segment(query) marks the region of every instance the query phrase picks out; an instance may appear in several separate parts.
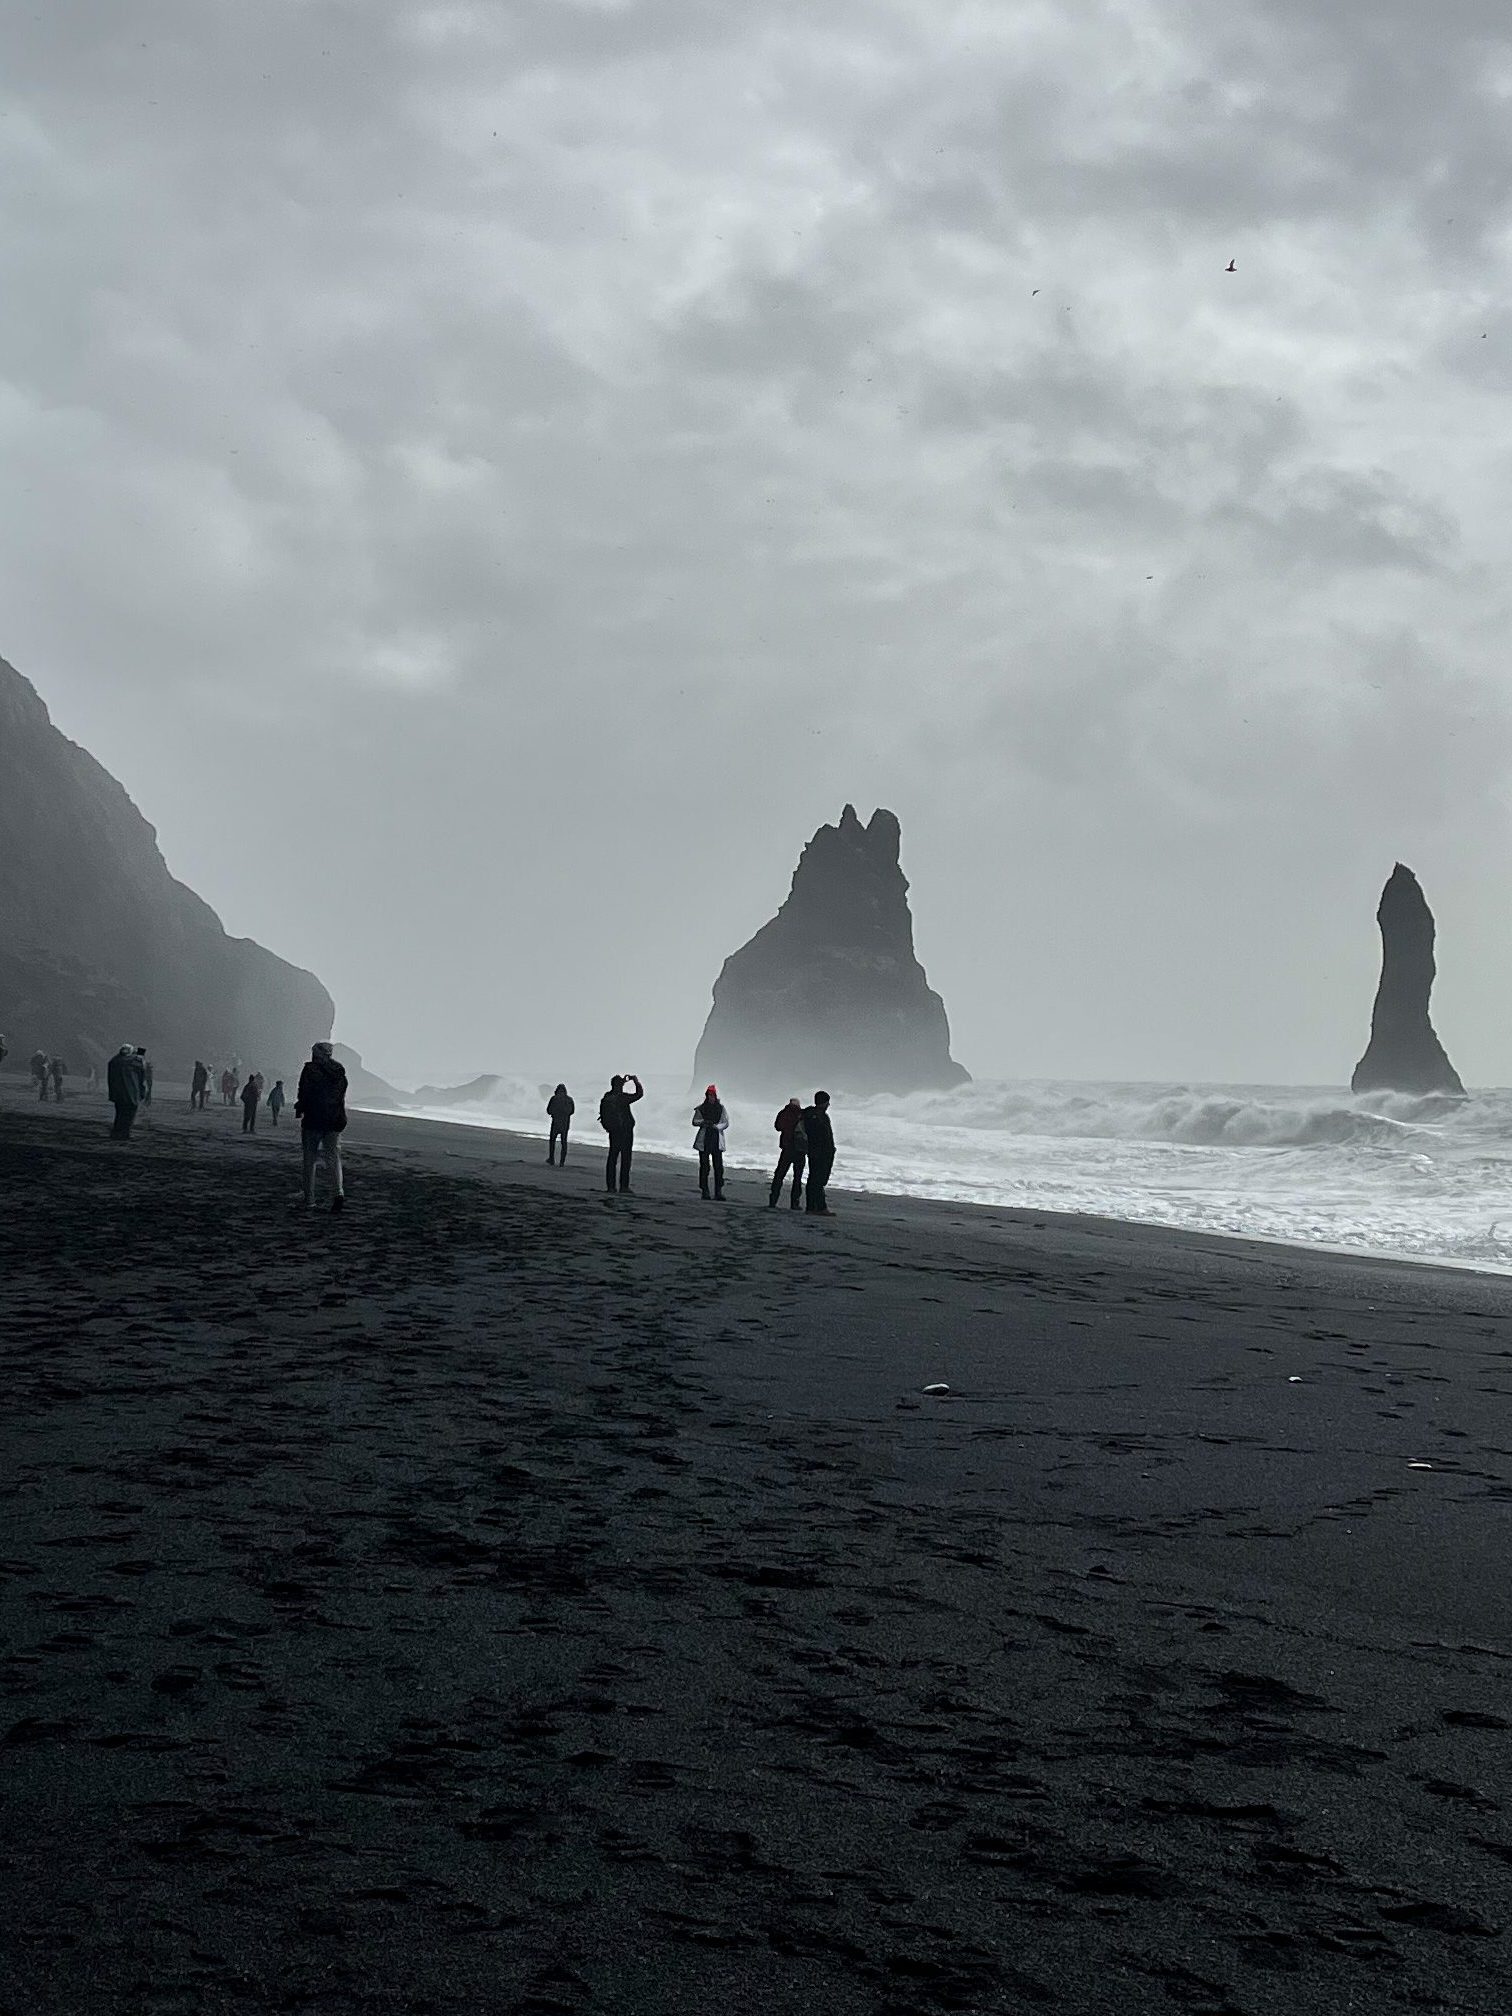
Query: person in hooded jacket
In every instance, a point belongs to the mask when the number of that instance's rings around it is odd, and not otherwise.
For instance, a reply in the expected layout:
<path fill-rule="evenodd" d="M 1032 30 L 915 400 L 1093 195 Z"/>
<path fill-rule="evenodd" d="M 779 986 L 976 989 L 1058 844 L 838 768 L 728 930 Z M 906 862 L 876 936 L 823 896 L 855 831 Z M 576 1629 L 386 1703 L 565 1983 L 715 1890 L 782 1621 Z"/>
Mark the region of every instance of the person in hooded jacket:
<path fill-rule="evenodd" d="M 803 1127 L 803 1108 L 800 1100 L 794 1095 L 778 1113 L 774 1121 L 774 1129 L 779 1137 L 779 1160 L 770 1187 L 769 1208 L 777 1206 L 785 1178 L 791 1169 L 792 1177 L 790 1208 L 794 1210 L 801 1208 L 807 1143 Z"/>
<path fill-rule="evenodd" d="M 635 1125 L 633 1105 L 645 1096 L 639 1076 L 614 1074 L 611 1079 L 610 1087 L 600 1100 L 599 1119 L 609 1141 L 606 1165 L 606 1190 L 613 1192 L 618 1187 L 619 1192 L 629 1192 Z M 635 1087 L 634 1093 L 626 1091 L 627 1082 Z"/>
<path fill-rule="evenodd" d="M 710 1196 L 709 1181 L 712 1167 L 714 1184 L 713 1201 L 723 1201 L 724 1193 L 723 1147 L 728 1124 L 728 1114 L 718 1095 L 717 1087 L 712 1084 L 707 1087 L 705 1098 L 694 1111 L 692 1122 L 695 1129 L 695 1144 L 699 1158 L 699 1178 L 701 1195 L 707 1200 Z"/>
<path fill-rule="evenodd" d="M 124 1045 L 110 1058 L 107 1070 L 107 1091 L 116 1113 L 110 1139 L 129 1140 L 136 1114 L 145 1097 L 145 1086 L 140 1059 L 133 1045 Z"/>
<path fill-rule="evenodd" d="M 260 1074 L 253 1072 L 248 1075 L 240 1095 L 243 1108 L 242 1132 L 246 1133 L 255 1132 L 258 1107 L 261 1099 L 263 1081 Z"/>
<path fill-rule="evenodd" d="M 295 1113 L 301 1119 L 303 1163 L 303 1205 L 312 1209 L 316 1163 L 323 1159 L 332 1199 L 331 1210 L 338 1213 L 345 1207 L 340 1137 L 347 1124 L 346 1102 L 347 1076 L 344 1067 L 334 1057 L 331 1042 L 316 1042 L 309 1061 L 303 1066 L 296 1094 Z"/>
<path fill-rule="evenodd" d="M 816 1091 L 813 1104 L 803 1112 L 802 1123 L 807 1143 L 808 1175 L 806 1194 L 806 1211 L 814 1215 L 834 1215 L 827 1206 L 826 1189 L 835 1159 L 835 1144 L 832 1123 L 829 1116 L 830 1096 L 825 1090 Z"/>
<path fill-rule="evenodd" d="M 202 1061 L 196 1060 L 194 1065 L 191 1083 L 191 1106 L 193 1110 L 202 1110 L 207 1103 L 210 1077 L 209 1071 Z"/>
<path fill-rule="evenodd" d="M 279 1123 L 279 1117 L 285 1101 L 285 1096 L 282 1078 L 275 1081 L 268 1095 L 267 1104 L 272 1123 L 276 1127 Z"/>

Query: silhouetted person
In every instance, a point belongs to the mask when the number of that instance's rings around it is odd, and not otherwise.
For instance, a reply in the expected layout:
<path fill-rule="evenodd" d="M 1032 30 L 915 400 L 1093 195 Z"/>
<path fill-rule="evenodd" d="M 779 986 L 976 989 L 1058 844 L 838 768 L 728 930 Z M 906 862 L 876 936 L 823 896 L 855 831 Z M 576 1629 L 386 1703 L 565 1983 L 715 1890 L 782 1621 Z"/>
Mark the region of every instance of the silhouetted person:
<path fill-rule="evenodd" d="M 49 1074 L 49 1058 L 44 1051 L 39 1050 L 32 1054 L 29 1067 L 32 1080 L 39 1086 L 39 1101 L 45 1102 L 48 1096 Z"/>
<path fill-rule="evenodd" d="M 240 1093 L 243 1110 L 242 1132 L 247 1133 L 255 1132 L 257 1111 L 261 1096 L 262 1084 L 260 1076 L 256 1073 L 251 1073 L 248 1077 Z"/>
<path fill-rule="evenodd" d="M 813 1104 L 802 1113 L 802 1124 L 807 1144 L 808 1170 L 806 1194 L 806 1212 L 815 1215 L 835 1215 L 828 1209 L 825 1192 L 835 1159 L 835 1145 L 832 1124 L 829 1116 L 830 1096 L 826 1091 L 816 1091 Z"/>
<path fill-rule="evenodd" d="M 635 1126 L 633 1107 L 644 1095 L 644 1089 L 637 1075 L 613 1075 L 609 1089 L 602 1097 L 599 1109 L 600 1123 L 609 1138 L 606 1166 L 606 1190 L 625 1192 L 629 1190 Z M 633 1094 L 624 1090 L 627 1082 L 635 1086 Z"/>
<path fill-rule="evenodd" d="M 235 1090 L 235 1082 L 229 1069 L 223 1069 L 220 1079 L 220 1088 L 223 1105 L 230 1105 L 233 1101 Z"/>
<path fill-rule="evenodd" d="M 699 1158 L 699 1178 L 701 1195 L 707 1200 L 710 1196 L 709 1182 L 712 1169 L 714 1185 L 714 1201 L 723 1201 L 724 1168 L 723 1149 L 729 1114 L 718 1096 L 716 1085 L 707 1086 L 705 1098 L 694 1111 L 695 1143 Z"/>
<path fill-rule="evenodd" d="M 67 1069 L 65 1061 L 58 1057 L 53 1057 L 49 1064 L 49 1071 L 54 1089 L 54 1100 L 61 1103 L 63 1096 L 63 1082 Z"/>
<path fill-rule="evenodd" d="M 107 1090 L 115 1111 L 115 1118 L 110 1137 L 119 1140 L 129 1139 L 136 1114 L 145 1096 L 145 1083 L 139 1056 L 133 1045 L 124 1045 L 109 1061 L 107 1071 Z"/>
<path fill-rule="evenodd" d="M 207 1103 L 210 1078 L 209 1071 L 202 1061 L 196 1060 L 194 1065 L 191 1083 L 191 1108 L 197 1110 L 203 1110 Z"/>
<path fill-rule="evenodd" d="M 338 1213 L 344 1206 L 343 1175 L 339 1139 L 347 1124 L 346 1102 L 347 1076 L 344 1067 L 334 1058 L 330 1041 L 314 1044 L 310 1060 L 303 1066 L 296 1094 L 295 1111 L 301 1121 L 303 1164 L 303 1200 L 305 1208 L 312 1208 L 316 1162 L 323 1159 L 332 1196 L 331 1210 Z"/>
<path fill-rule="evenodd" d="M 559 1083 L 545 1106 L 550 1124 L 548 1150 L 548 1163 L 555 1166 L 558 1141 L 561 1148 L 561 1165 L 565 1167 L 571 1119 L 575 1112 L 575 1104 L 564 1084 Z"/>
<path fill-rule="evenodd" d="M 803 1183 L 806 1155 L 806 1138 L 803 1126 L 803 1110 L 800 1100 L 794 1095 L 778 1113 L 773 1124 L 779 1138 L 779 1160 L 770 1188 L 769 1207 L 777 1206 L 785 1178 L 792 1171 L 791 1209 L 798 1210 L 803 1203 Z"/>
<path fill-rule="evenodd" d="M 272 1123 L 276 1127 L 279 1123 L 279 1117 L 285 1101 L 285 1096 L 282 1079 L 277 1079 L 271 1089 L 266 1102 Z"/>

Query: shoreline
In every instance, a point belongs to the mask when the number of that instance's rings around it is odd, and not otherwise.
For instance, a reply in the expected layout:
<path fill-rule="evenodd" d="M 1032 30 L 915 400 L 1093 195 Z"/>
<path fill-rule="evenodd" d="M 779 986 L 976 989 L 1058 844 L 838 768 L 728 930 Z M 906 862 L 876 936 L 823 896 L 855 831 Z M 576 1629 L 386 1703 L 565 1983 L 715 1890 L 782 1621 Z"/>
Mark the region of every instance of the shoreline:
<path fill-rule="evenodd" d="M 1198 1239 L 1235 1252 L 1251 1245 L 1269 1254 L 1290 1252 L 1330 1256 L 1372 1265 L 1416 1268 L 1512 1281 L 1512 1263 L 1481 1262 L 1402 1253 L 1388 1253 L 1320 1242 L 1273 1238 L 1253 1233 L 1216 1232 L 1155 1218 L 1118 1217 L 1110 1214 L 999 1204 L 968 1197 L 930 1196 L 878 1188 L 851 1189 L 832 1180 L 830 1188 L 835 1198 L 874 1199 L 906 1209 L 934 1206 L 949 1210 L 969 1210 L 997 1216 L 1010 1223 L 1055 1223 L 1068 1230 L 1077 1226 L 1099 1226 Z M 449 1117 L 434 1109 L 415 1114 L 389 1109 L 353 1107 L 371 1118 L 469 1130 L 483 1136 L 501 1135 L 522 1148 L 536 1139 L 522 1127 Z M 668 1175 L 682 1168 L 696 1168 L 696 1158 L 636 1148 L 636 1167 L 644 1160 Z M 726 1158 L 727 1173 L 760 1180 L 763 1165 L 738 1163 Z M 598 1147 L 596 1137 L 588 1152 Z"/>

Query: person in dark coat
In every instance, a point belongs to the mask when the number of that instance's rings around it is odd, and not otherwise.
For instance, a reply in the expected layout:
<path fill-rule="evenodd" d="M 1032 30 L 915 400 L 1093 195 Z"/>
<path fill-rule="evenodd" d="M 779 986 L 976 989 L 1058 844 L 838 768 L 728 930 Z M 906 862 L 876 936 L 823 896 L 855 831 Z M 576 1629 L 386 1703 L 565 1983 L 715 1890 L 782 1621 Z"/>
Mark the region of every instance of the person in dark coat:
<path fill-rule="evenodd" d="M 49 1071 L 53 1084 L 55 1101 L 61 1103 L 63 1096 L 63 1082 L 67 1069 L 65 1061 L 59 1057 L 54 1056 L 49 1061 Z"/>
<path fill-rule="evenodd" d="M 830 1096 L 825 1090 L 816 1091 L 813 1104 L 802 1113 L 802 1124 L 807 1144 L 808 1172 L 806 1195 L 806 1211 L 814 1215 L 834 1215 L 827 1206 L 825 1190 L 835 1161 L 835 1145 L 832 1124 L 829 1116 Z"/>
<path fill-rule="evenodd" d="M 599 1118 L 609 1142 L 606 1166 L 606 1190 L 613 1192 L 617 1187 L 620 1192 L 629 1192 L 635 1121 L 632 1106 L 644 1097 L 644 1088 L 636 1074 L 616 1075 L 600 1101 Z M 635 1087 L 634 1093 L 626 1091 L 627 1082 Z"/>
<path fill-rule="evenodd" d="M 285 1096 L 282 1079 L 277 1079 L 270 1091 L 266 1102 L 273 1126 L 279 1125 L 279 1117 L 285 1101 Z"/>
<path fill-rule="evenodd" d="M 130 1138 L 137 1111 L 145 1098 L 145 1083 L 139 1056 L 133 1046 L 126 1045 L 110 1058 L 107 1071 L 107 1091 L 116 1113 L 111 1132 L 111 1139 L 125 1140 Z"/>
<path fill-rule="evenodd" d="M 713 1201 L 723 1201 L 724 1164 L 723 1159 L 723 1146 L 728 1123 L 728 1114 L 718 1095 L 716 1086 L 712 1084 L 707 1087 L 705 1098 L 694 1111 L 692 1123 L 695 1129 L 695 1146 L 698 1152 L 700 1191 L 705 1200 L 710 1198 L 709 1180 L 712 1168 L 714 1184 Z"/>
<path fill-rule="evenodd" d="M 806 1148 L 801 1101 L 794 1095 L 778 1113 L 773 1124 L 779 1138 L 779 1161 L 770 1187 L 769 1208 L 777 1205 L 786 1175 L 791 1171 L 792 1181 L 790 1208 L 796 1210 L 802 1206 Z"/>
<path fill-rule="evenodd" d="M 254 1072 L 249 1074 L 240 1094 L 243 1111 L 242 1131 L 246 1133 L 255 1132 L 257 1112 L 261 1097 L 262 1081 L 260 1074 Z"/>
<path fill-rule="evenodd" d="M 555 1166 L 558 1140 L 561 1146 L 561 1165 L 565 1167 L 571 1119 L 575 1112 L 575 1104 L 564 1084 L 559 1083 L 545 1106 L 550 1124 L 548 1151 L 548 1163 Z"/>
<path fill-rule="evenodd" d="M 202 1110 L 207 1103 L 210 1073 L 202 1061 L 196 1060 L 194 1065 L 191 1083 L 191 1109 Z"/>
<path fill-rule="evenodd" d="M 344 1184 L 339 1139 L 347 1124 L 346 1102 L 347 1076 L 344 1067 L 334 1057 L 330 1042 L 316 1042 L 309 1061 L 303 1067 L 296 1094 L 295 1113 L 301 1119 L 303 1163 L 303 1202 L 306 1209 L 312 1208 L 316 1162 L 323 1159 L 332 1196 L 331 1211 L 340 1212 L 344 1206 Z"/>

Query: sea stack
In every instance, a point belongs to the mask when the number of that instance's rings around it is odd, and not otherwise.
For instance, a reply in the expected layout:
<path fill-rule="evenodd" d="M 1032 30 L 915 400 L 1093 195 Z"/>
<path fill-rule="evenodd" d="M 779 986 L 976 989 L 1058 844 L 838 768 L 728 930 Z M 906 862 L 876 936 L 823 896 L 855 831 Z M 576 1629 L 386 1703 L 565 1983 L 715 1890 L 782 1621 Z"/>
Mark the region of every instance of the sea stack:
<path fill-rule="evenodd" d="M 811 1095 L 816 1088 L 859 1094 L 948 1088 L 969 1081 L 969 1074 L 951 1059 L 947 1012 L 915 955 L 907 880 L 900 867 L 900 824 L 892 812 L 878 808 L 866 826 L 848 804 L 838 826 L 823 825 L 803 850 L 786 900 L 777 915 L 726 961 L 713 990 L 713 1003 L 697 1053 L 694 1080 L 757 1093 Z"/>
<path fill-rule="evenodd" d="M 1350 1083 L 1355 1093 L 1384 1090 L 1421 1094 L 1442 1093 L 1463 1096 L 1464 1088 L 1430 1023 L 1429 1002 L 1435 975 L 1435 927 L 1433 917 L 1413 871 L 1398 862 L 1384 888 L 1377 913 L 1383 948 L 1382 972 L 1373 1012 L 1370 1041 Z"/>
<path fill-rule="evenodd" d="M 0 659 L 0 1024 L 16 1057 L 43 1048 L 81 1074 L 128 1041 L 148 1046 L 160 1077 L 187 1076 L 196 1058 L 219 1063 L 235 1055 L 264 1072 L 295 1074 L 314 1041 L 330 1037 L 334 1014 L 332 999 L 317 979 L 247 939 L 231 938 L 209 906 L 170 874 L 151 827 L 120 785 L 95 759 L 57 730 L 33 685 Z"/>

